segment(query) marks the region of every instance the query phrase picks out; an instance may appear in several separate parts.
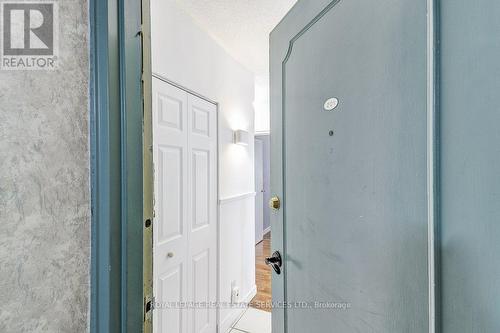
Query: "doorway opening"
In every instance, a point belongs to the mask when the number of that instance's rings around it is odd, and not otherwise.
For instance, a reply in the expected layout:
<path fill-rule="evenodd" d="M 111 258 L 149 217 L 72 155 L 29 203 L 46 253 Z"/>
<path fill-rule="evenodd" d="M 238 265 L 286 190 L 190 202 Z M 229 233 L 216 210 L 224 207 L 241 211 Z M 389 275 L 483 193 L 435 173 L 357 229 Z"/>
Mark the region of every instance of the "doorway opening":
<path fill-rule="evenodd" d="M 255 263 L 257 294 L 252 301 L 250 306 L 270 313 L 272 308 L 272 286 L 271 282 L 272 274 L 272 270 L 270 266 L 266 265 L 265 259 L 271 257 L 271 239 L 270 208 L 268 204 L 270 197 L 270 134 L 260 134 L 255 136 L 255 189 L 256 193 L 255 206 L 255 233 L 256 237 L 255 256 Z"/>
<path fill-rule="evenodd" d="M 270 252 L 270 214 L 267 204 L 270 194 L 270 153 L 269 34 L 294 4 L 296 0 L 287 0 L 280 3 L 259 0 L 249 6 L 230 0 L 224 0 L 224 12 L 213 2 L 162 0 L 150 0 L 151 52 L 151 68 L 148 74 L 152 81 L 152 112 L 154 171 L 154 204 L 152 276 L 151 281 L 154 304 L 151 323 L 153 332 L 182 333 L 225 333 L 230 332 L 271 333 L 271 269 L 264 263 Z"/>

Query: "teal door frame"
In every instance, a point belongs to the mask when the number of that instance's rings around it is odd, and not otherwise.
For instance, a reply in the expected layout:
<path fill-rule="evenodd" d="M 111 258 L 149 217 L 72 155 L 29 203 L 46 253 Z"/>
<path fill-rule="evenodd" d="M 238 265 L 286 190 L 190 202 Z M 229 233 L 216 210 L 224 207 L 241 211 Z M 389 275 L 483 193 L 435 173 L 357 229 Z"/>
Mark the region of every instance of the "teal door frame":
<path fill-rule="evenodd" d="M 141 332 L 143 328 L 143 188 L 143 125 L 141 24 L 141 0 L 90 0 L 90 66 L 91 82 L 90 86 L 91 104 L 91 189 L 92 215 L 91 304 L 91 332 Z"/>

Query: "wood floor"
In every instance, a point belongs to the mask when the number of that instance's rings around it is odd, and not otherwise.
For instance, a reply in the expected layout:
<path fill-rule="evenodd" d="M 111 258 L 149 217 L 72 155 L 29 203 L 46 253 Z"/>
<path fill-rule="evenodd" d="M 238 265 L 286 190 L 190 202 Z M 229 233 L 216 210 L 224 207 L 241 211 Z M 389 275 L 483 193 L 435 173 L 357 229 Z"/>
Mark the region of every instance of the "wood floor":
<path fill-rule="evenodd" d="M 271 312 L 272 293 L 271 292 L 271 277 L 272 275 L 271 268 L 265 264 L 265 258 L 270 257 L 271 247 L 271 234 L 269 231 L 264 237 L 263 241 L 256 245 L 255 253 L 256 257 L 256 276 L 257 294 L 250 304 L 251 307 L 266 311 Z"/>

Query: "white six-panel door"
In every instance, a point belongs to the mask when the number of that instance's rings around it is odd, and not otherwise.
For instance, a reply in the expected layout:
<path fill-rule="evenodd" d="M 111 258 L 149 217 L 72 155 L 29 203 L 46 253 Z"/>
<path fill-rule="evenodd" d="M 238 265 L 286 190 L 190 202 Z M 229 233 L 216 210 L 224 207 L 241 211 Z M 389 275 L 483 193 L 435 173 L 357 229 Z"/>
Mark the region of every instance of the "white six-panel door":
<path fill-rule="evenodd" d="M 217 127 L 216 106 L 158 79 L 153 78 L 153 109 L 155 192 L 154 246 L 153 288 L 156 306 L 154 316 L 154 333 L 216 333 L 216 308 L 203 304 L 216 302 L 217 242 Z"/>

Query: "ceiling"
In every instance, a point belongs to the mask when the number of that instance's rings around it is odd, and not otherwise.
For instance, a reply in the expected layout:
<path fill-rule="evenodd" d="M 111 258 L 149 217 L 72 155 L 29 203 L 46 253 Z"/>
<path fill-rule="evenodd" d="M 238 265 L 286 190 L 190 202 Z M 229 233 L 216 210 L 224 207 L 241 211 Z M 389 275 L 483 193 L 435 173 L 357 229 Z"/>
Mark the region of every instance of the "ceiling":
<path fill-rule="evenodd" d="M 269 34 L 296 2 L 298 0 L 176 0 L 179 5 L 230 54 L 235 59 L 258 76 L 266 76 L 268 72 L 269 62 L 268 56 L 269 52 Z"/>

